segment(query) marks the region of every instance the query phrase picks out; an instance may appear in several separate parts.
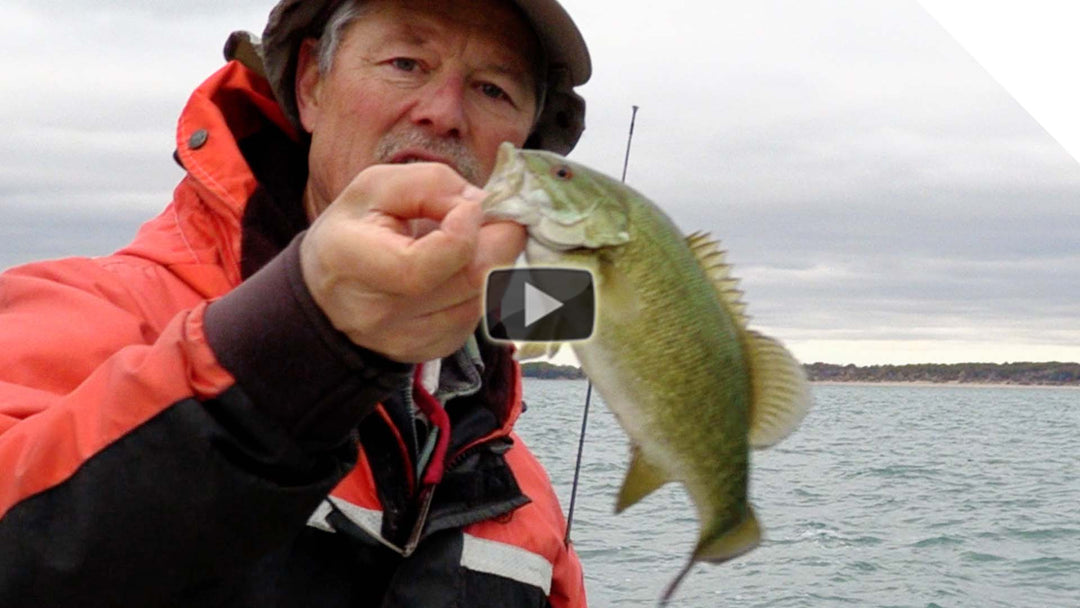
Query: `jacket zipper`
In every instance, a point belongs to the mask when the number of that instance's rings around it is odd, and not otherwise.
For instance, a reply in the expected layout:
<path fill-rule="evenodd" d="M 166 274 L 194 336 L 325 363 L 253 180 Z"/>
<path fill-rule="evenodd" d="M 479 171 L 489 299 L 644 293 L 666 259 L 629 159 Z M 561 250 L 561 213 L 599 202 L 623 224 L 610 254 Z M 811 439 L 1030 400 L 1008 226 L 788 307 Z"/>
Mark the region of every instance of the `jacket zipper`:
<path fill-rule="evenodd" d="M 419 509 L 417 517 L 403 550 L 403 554 L 406 558 L 413 553 L 423 538 L 423 533 L 426 526 L 435 491 L 438 483 L 424 483 L 421 488 L 418 498 Z M 489 437 L 478 441 L 457 453 L 454 457 L 445 463 L 444 471 L 452 470 L 472 454 L 487 446 L 495 438 Z"/>

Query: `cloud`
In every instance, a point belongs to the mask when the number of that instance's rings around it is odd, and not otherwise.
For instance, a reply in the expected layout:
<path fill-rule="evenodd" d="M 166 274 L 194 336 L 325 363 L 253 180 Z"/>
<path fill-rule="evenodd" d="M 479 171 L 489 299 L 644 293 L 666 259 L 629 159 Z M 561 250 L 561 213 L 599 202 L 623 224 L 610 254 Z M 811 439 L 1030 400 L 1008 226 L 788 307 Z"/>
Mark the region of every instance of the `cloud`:
<path fill-rule="evenodd" d="M 889 340 L 909 345 L 932 338 L 973 349 L 970 356 L 1004 358 L 1046 341 L 1068 351 L 1079 331 L 1069 306 L 1080 294 L 1076 263 L 1080 166 L 914 2 L 762 2 L 748 8 L 732 3 L 668 3 L 679 25 L 629 2 L 607 17 L 609 30 L 622 30 L 617 17 L 630 14 L 625 30 L 647 33 L 627 38 L 612 54 L 598 57 L 596 81 L 588 86 L 605 91 L 601 103 L 622 95 L 622 107 L 595 111 L 580 152 L 616 173 L 631 102 L 640 105 L 629 175 L 631 183 L 662 205 L 685 230 L 708 229 L 724 241 L 743 283 L 755 322 L 823 353 L 847 352 L 846 360 L 865 360 L 858 344 Z M 603 71 L 603 60 L 629 65 L 633 68 Z M 911 357 L 916 350 L 897 347 L 895 357 Z M 970 339 L 973 335 L 998 340 L 989 344 Z M 660 83 L 651 87 L 633 87 L 636 81 Z M 887 351 L 873 347 L 866 350 L 882 357 Z"/>
<path fill-rule="evenodd" d="M 1080 323 L 1072 312 L 1080 298 L 1078 254 L 1080 167 L 915 1 L 763 0 L 756 2 L 674 0 L 659 5 L 649 0 L 563 0 L 591 44 L 595 76 L 582 90 L 588 104 L 587 130 L 573 158 L 616 176 L 621 172 L 632 105 L 640 105 L 627 181 L 661 205 L 684 230 L 710 230 L 729 249 L 756 324 L 789 341 L 801 357 L 846 363 L 1021 359 L 1048 356 L 1080 360 Z M 17 0 L 0 7 L 0 53 L 9 58 L 0 89 L 0 188 L 8 250 L 0 250 L 0 265 L 87 248 L 99 254 L 124 244 L 138 223 L 160 210 L 181 173 L 171 159 L 175 120 L 192 89 L 221 64 L 221 46 L 232 29 L 260 31 L 273 2 L 33 2 Z M 101 238 L 91 242 L 73 233 L 98 218 Z M 53 235 L 38 248 L 27 235 L 42 231 Z"/>
<path fill-rule="evenodd" d="M 128 17 L 146 19 L 156 24 L 166 20 L 192 20 L 209 18 L 219 21 L 224 21 L 235 15 L 260 14 L 264 20 L 273 4 L 262 0 L 235 0 L 227 4 L 212 0 L 189 0 L 183 3 L 167 0 L 55 0 L 45 3 L 29 0 L 9 0 L 9 6 L 53 20 L 85 20 L 89 18 L 96 20 L 121 20 Z"/>

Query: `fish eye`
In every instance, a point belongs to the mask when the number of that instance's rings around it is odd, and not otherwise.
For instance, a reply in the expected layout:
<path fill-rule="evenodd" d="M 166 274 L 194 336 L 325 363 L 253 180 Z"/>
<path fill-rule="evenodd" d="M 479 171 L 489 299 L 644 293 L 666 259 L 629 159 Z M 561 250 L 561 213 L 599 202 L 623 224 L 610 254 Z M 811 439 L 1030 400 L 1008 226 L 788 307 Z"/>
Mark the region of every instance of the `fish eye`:
<path fill-rule="evenodd" d="M 570 180 L 573 176 L 573 172 L 571 168 L 565 165 L 560 165 L 552 169 L 552 175 L 559 179 L 564 180 Z"/>

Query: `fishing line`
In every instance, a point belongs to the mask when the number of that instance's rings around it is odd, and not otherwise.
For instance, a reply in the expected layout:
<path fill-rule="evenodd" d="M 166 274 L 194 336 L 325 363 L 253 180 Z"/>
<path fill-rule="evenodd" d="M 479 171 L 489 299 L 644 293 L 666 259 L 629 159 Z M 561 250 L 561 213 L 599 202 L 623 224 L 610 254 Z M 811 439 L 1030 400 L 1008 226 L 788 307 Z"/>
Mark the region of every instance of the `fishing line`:
<path fill-rule="evenodd" d="M 585 438 L 591 401 L 592 385 L 591 381 L 587 381 L 587 389 L 583 411 L 583 415 L 571 493 L 567 516 L 567 526 L 564 544 L 569 545 L 571 538 L 571 530 L 578 486 Z M 621 181 L 625 183 L 630 154 L 636 116 L 639 106 L 633 104 L 631 118 L 622 171 Z"/>

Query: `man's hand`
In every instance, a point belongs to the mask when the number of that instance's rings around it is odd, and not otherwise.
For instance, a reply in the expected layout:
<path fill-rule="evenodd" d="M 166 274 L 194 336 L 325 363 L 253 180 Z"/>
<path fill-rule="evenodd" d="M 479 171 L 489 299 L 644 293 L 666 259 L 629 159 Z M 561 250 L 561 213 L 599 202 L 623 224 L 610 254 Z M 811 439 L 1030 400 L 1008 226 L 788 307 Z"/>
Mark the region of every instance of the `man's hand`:
<path fill-rule="evenodd" d="M 463 344 L 481 319 L 483 280 L 492 267 L 511 265 L 524 248 L 526 236 L 523 226 L 505 221 L 483 225 L 480 202 L 485 195 L 447 166 L 431 163 L 404 165 L 377 165 L 362 171 L 310 227 L 301 245 L 301 264 L 304 280 L 314 299 L 333 324 L 358 345 L 400 362 L 419 362 L 449 355 Z M 435 228 L 418 237 L 413 226 L 427 223 Z"/>

